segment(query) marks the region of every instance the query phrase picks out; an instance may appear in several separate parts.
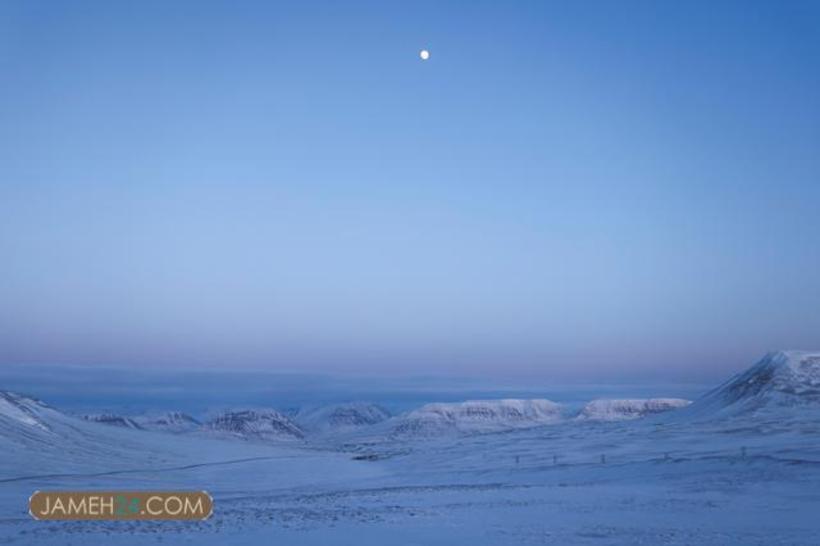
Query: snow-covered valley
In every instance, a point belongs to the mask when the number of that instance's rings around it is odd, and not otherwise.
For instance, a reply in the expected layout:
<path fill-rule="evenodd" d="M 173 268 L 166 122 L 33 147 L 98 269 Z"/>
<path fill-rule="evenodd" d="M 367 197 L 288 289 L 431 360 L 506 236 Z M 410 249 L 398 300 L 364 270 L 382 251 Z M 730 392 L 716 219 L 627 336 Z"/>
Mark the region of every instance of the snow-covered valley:
<path fill-rule="evenodd" d="M 817 402 L 818 356 L 809 353 L 777 352 L 689 404 L 685 401 L 621 399 L 592 401 L 576 409 L 545 400 L 500 400 L 429 404 L 394 415 L 377 405 L 362 402 L 293 411 L 240 409 L 201 420 L 176 414 L 163 417 L 120 416 L 138 424 L 138 428 L 72 416 L 39 401 L 5 392 L 0 400 L 0 542 L 12 544 L 125 544 L 168 543 L 259 544 L 674 544 L 725 545 L 814 544 L 820 528 L 815 514 L 820 506 L 820 406 Z M 215 498 L 214 516 L 203 522 L 47 522 L 32 520 L 27 513 L 27 497 L 35 490 L 206 489 Z"/>

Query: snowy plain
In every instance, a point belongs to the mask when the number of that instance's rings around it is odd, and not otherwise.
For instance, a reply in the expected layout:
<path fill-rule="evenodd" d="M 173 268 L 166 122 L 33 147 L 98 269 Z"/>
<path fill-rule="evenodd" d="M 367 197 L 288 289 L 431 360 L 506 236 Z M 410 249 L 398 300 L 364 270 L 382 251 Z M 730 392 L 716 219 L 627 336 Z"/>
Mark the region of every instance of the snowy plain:
<path fill-rule="evenodd" d="M 491 401 L 425 406 L 390 417 L 360 403 L 359 411 L 313 410 L 300 413 L 311 431 L 299 440 L 189 432 L 183 434 L 130 429 L 88 421 L 27 398 L 4 393 L 0 403 L 0 544 L 32 544 L 373 544 L 736 545 L 816 544 L 820 531 L 820 381 L 820 358 L 810 353 L 775 353 L 686 406 L 635 417 L 635 403 L 599 403 L 594 407 L 621 408 L 624 418 L 578 419 L 577 410 L 537 401 Z M 47 522 L 31 520 L 26 505 L 29 494 L 38 489 L 160 490 L 205 489 L 215 498 L 214 516 L 203 522 Z M 414 435 L 402 424 L 435 413 L 437 426 Z M 345 426 L 330 430 L 319 422 L 322 416 L 341 416 Z M 300 411 L 294 411 L 292 424 L 299 425 Z"/>

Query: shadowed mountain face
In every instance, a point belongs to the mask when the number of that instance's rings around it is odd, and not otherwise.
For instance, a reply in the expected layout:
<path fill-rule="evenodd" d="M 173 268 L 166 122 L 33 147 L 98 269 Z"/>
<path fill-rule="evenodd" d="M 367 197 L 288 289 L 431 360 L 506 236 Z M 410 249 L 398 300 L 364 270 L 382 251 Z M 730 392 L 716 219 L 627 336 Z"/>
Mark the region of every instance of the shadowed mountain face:
<path fill-rule="evenodd" d="M 275 410 L 266 409 L 260 410 L 226 411 L 205 423 L 204 428 L 218 434 L 225 434 L 247 439 L 263 439 L 267 440 L 286 439 L 300 439 L 304 437 L 302 430 L 285 415 Z"/>
<path fill-rule="evenodd" d="M 195 431 L 201 427 L 201 423 L 184 412 L 174 411 L 160 414 L 129 416 L 107 413 L 83 415 L 82 418 L 87 421 L 124 428 L 178 433 Z"/>
<path fill-rule="evenodd" d="M 335 408 L 328 414 L 327 421 L 330 426 L 335 427 L 353 427 L 370 425 L 378 423 L 390 417 L 390 413 L 378 406 L 372 405 L 366 406 L 348 406 Z"/>
<path fill-rule="evenodd" d="M 392 417 L 389 411 L 377 404 L 362 402 L 338 404 L 308 409 L 296 412 L 294 419 L 300 426 L 306 430 L 317 432 L 333 432 L 351 430 L 378 424 Z"/>
<path fill-rule="evenodd" d="M 143 429 L 134 419 L 124 416 L 114 414 L 104 413 L 102 414 L 83 415 L 83 419 L 89 421 L 107 425 L 116 426 L 124 428 Z"/>
<path fill-rule="evenodd" d="M 196 430 L 201 427 L 201 423 L 191 416 L 183 412 L 176 411 L 173 411 L 157 415 L 142 416 L 135 419 L 140 426 L 145 429 L 166 432 L 188 432 Z"/>

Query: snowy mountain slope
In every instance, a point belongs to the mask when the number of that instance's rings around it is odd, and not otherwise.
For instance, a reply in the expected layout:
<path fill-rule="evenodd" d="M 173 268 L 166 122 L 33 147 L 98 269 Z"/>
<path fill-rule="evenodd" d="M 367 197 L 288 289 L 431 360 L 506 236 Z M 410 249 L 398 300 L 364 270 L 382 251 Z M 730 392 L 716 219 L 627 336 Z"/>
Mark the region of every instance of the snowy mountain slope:
<path fill-rule="evenodd" d="M 635 419 L 688 406 L 691 402 L 687 400 L 668 398 L 655 398 L 653 399 L 602 399 L 591 401 L 583 407 L 576 418 L 580 420 L 601 421 L 613 421 Z"/>
<path fill-rule="evenodd" d="M 96 475 L 101 472 L 123 472 L 127 474 L 149 468 L 171 468 L 193 463 L 205 463 L 244 459 L 250 457 L 286 457 L 292 448 L 279 445 L 237 441 L 233 435 L 225 439 L 208 434 L 166 434 L 147 429 L 140 430 L 107 425 L 66 414 L 36 399 L 9 392 L 0 391 L 0 483 L 21 481 L 28 488 L 33 487 L 27 480 L 36 476 L 69 477 L 78 474 Z"/>
<path fill-rule="evenodd" d="M 49 430 L 44 414 L 46 415 L 54 410 L 39 400 L 10 392 L 0 391 L 0 420 L 6 421 L 8 425 L 16 424 L 33 427 L 46 431 Z"/>
<path fill-rule="evenodd" d="M 690 413 L 701 415 L 713 413 L 726 414 L 733 414 L 779 407 L 806 406 L 820 408 L 820 352 L 788 351 L 778 351 L 767 354 L 764 358 L 744 372 L 740 373 L 706 394 L 692 404 Z"/>
<path fill-rule="evenodd" d="M 285 415 L 275 410 L 269 409 L 255 410 L 227 411 L 218 415 L 204 424 L 203 429 L 213 434 L 249 439 L 264 440 L 298 440 L 304 437 L 303 431 Z"/>
<path fill-rule="evenodd" d="M 391 415 L 386 409 L 376 404 L 361 402 L 340 404 L 298 411 L 293 419 L 305 430 L 313 432 L 330 432 L 343 431 L 375 425 L 389 419 Z"/>
<path fill-rule="evenodd" d="M 540 399 L 525 400 L 515 399 L 504 399 L 500 400 L 479 400 L 456 403 L 435 403 L 429 404 L 398 418 L 392 432 L 397 435 L 434 435 L 450 432 L 467 433 L 492 432 L 557 423 L 562 420 L 563 406 L 548 400 Z"/>
<path fill-rule="evenodd" d="M 39 473 L 48 473 L 58 466 L 62 471 L 91 468 L 107 465 L 112 467 L 149 462 L 157 459 L 156 451 L 150 446 L 159 446 L 161 441 L 154 442 L 153 435 L 146 432 L 112 426 L 68 415 L 38 400 L 17 394 L 0 391 L 0 479 L 18 472 L 20 468 L 30 468 Z"/>

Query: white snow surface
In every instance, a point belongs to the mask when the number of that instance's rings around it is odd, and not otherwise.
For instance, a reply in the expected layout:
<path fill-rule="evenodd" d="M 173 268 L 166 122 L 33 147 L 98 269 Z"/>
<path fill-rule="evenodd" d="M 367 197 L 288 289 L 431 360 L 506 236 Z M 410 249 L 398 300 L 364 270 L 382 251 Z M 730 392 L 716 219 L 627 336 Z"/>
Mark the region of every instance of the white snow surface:
<path fill-rule="evenodd" d="M 71 417 L 32 399 L 3 392 L 0 413 L 0 544 L 23 545 L 105 544 L 111 546 L 156 544 L 253 545 L 260 544 L 317 545 L 503 545 L 608 546 L 643 544 L 670 546 L 807 546 L 816 544 L 820 531 L 820 407 L 813 401 L 814 353 L 783 353 L 787 358 L 771 356 L 704 397 L 708 403 L 726 388 L 739 400 L 766 400 L 765 411 L 724 412 L 724 395 L 719 406 L 703 405 L 704 398 L 688 407 L 642 419 L 591 421 L 561 418 L 563 407 L 546 401 L 486 401 L 429 405 L 403 416 L 353 430 L 341 440 L 334 436 L 306 436 L 304 442 L 237 441 L 233 433 L 218 437 L 196 434 L 173 435 L 107 426 Z M 214 516 L 203 522 L 35 521 L 28 515 L 26 501 L 34 490 L 208 490 L 215 499 Z M 442 435 L 424 439 L 390 434 L 394 425 L 412 415 L 443 422 L 474 423 L 483 434 Z M 688 420 L 675 417 L 699 404 L 712 412 L 709 419 Z M 228 419 L 232 423 L 282 422 L 279 415 L 260 412 L 265 417 Z M 551 426 L 510 426 L 533 421 Z M 737 391 L 744 381 L 753 388 Z M 779 403 L 782 394 L 792 403 Z"/>

